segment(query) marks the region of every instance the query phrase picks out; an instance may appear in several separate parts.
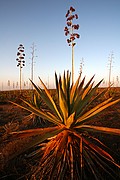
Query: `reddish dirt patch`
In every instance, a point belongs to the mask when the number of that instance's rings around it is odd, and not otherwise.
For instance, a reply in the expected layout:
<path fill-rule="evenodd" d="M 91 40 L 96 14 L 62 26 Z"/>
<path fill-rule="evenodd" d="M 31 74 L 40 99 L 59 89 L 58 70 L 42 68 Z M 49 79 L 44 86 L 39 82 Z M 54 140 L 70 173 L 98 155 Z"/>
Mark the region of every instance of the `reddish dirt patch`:
<path fill-rule="evenodd" d="M 28 112 L 16 106 L 9 103 L 4 104 L 0 105 L 0 125 L 5 125 L 7 123 L 12 121 L 13 122 L 17 122 L 21 121 L 24 116 L 28 115 Z"/>

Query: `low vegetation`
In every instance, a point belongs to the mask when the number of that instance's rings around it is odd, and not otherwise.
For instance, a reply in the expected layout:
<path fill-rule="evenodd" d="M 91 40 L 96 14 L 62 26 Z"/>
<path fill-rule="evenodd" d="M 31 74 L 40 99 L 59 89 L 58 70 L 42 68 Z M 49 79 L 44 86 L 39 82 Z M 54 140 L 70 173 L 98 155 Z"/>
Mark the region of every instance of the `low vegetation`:
<path fill-rule="evenodd" d="M 25 110 L 29 111 L 30 113 L 27 117 L 27 122 L 29 122 L 31 118 L 37 119 L 39 123 L 39 127 L 25 129 L 10 132 L 3 138 L 5 142 L 9 142 L 9 147 L 11 142 L 15 143 L 11 146 L 17 149 L 11 152 L 9 160 L 22 157 L 25 159 L 30 159 L 31 166 L 25 165 L 29 170 L 28 172 L 18 178 L 39 179 L 89 179 L 87 178 L 96 179 L 113 179 L 118 179 L 120 175 L 119 155 L 115 160 L 110 148 L 105 140 L 101 140 L 106 135 L 119 137 L 120 133 L 120 128 L 105 127 L 97 125 L 97 118 L 101 112 L 107 108 L 117 103 L 119 103 L 120 99 L 112 99 L 112 97 L 105 99 L 106 89 L 98 92 L 98 88 L 101 82 L 94 86 L 93 76 L 85 86 L 85 78 L 81 79 L 80 75 L 75 83 L 76 84 L 71 84 L 71 76 L 69 71 L 59 78 L 55 72 L 56 90 L 56 97 L 52 97 L 51 94 L 40 78 L 40 80 L 43 86 L 43 90 L 32 82 L 36 92 L 31 100 L 22 99 L 22 104 L 12 103 Z"/>

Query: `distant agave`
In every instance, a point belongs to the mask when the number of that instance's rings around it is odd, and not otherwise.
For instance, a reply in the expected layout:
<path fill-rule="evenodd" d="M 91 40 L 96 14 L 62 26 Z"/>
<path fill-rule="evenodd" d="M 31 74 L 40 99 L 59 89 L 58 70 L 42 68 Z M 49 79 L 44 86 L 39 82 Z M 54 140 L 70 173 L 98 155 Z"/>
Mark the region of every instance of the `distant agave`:
<path fill-rule="evenodd" d="M 32 129 L 23 131 L 15 132 L 10 133 L 11 137 L 18 138 L 24 138 L 34 136 L 30 143 L 26 147 L 22 149 L 21 153 L 33 146 L 41 145 L 43 147 L 38 149 L 33 153 L 29 156 L 40 158 L 38 166 L 37 164 L 30 173 L 30 179 L 46 179 L 50 180 L 57 179 L 55 180 L 69 179 L 73 180 L 84 179 L 89 179 L 89 178 L 98 180 L 99 179 L 103 179 L 101 171 L 103 172 L 113 179 L 119 178 L 119 174 L 115 173 L 113 168 L 109 165 L 112 164 L 119 169 L 120 167 L 114 160 L 108 152 L 108 148 L 98 139 L 91 135 L 90 132 L 113 134 L 114 135 L 120 135 L 120 129 L 118 129 L 88 125 L 87 123 L 93 120 L 96 115 L 108 107 L 120 101 L 120 99 L 112 101 L 112 97 L 93 107 L 90 105 L 103 95 L 107 91 L 104 91 L 96 95 L 96 92 L 102 80 L 98 84 L 93 87 L 93 81 L 94 76 L 90 79 L 86 85 L 84 85 L 85 81 L 85 78 L 78 77 L 77 81 L 73 84 L 70 83 L 71 76 L 68 70 L 66 74 L 65 71 L 63 77 L 59 76 L 55 73 L 56 89 L 58 97 L 58 101 L 56 102 L 54 101 L 45 85 L 39 77 L 44 89 L 39 88 L 32 82 L 33 85 L 38 94 L 48 107 L 47 109 L 39 108 L 39 105 L 37 105 L 37 100 L 34 104 L 28 102 L 24 100 L 25 106 L 17 105 L 27 110 L 49 122 L 53 124 L 52 127 Z M 43 145 L 42 142 L 46 142 Z"/>

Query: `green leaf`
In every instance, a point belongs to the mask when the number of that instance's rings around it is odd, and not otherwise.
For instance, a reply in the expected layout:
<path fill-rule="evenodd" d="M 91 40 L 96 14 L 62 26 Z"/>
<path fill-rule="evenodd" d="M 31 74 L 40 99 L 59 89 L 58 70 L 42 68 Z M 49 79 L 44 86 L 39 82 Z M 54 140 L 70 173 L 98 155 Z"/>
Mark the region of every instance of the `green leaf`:
<path fill-rule="evenodd" d="M 111 101 L 112 98 L 110 98 L 101 103 L 96 106 L 87 112 L 77 119 L 76 123 L 79 123 L 79 125 L 84 123 L 90 118 L 93 116 L 94 116 L 102 111 L 108 107 L 111 106 L 116 103 L 120 101 L 120 99 L 110 102 L 108 101 Z"/>
<path fill-rule="evenodd" d="M 88 95 L 90 90 L 92 89 L 93 85 L 93 83 L 90 85 L 83 91 L 82 96 L 82 101 L 86 96 L 87 95 Z"/>
<path fill-rule="evenodd" d="M 28 111 L 33 113 L 38 116 L 39 116 L 44 119 L 48 120 L 48 121 L 58 125 L 61 125 L 61 121 L 57 118 L 59 117 L 56 117 L 56 116 L 52 114 L 52 118 L 50 112 L 48 112 L 38 109 L 28 102 L 23 100 L 22 100 L 24 103 L 28 105 L 28 107 L 22 106 L 13 102 L 11 102 L 12 104 L 17 105 L 17 106 L 22 108 Z"/>
<path fill-rule="evenodd" d="M 85 86 L 84 89 L 85 92 L 85 88 L 86 90 L 92 81 L 95 75 L 92 76 L 92 77 Z"/>
<path fill-rule="evenodd" d="M 95 132 L 108 134 L 112 135 L 116 135 L 120 136 L 120 129 L 114 128 L 102 127 L 98 126 L 86 125 L 80 125 L 82 126 L 78 126 L 74 127 L 77 129 L 81 129 L 85 131 L 90 131 Z"/>
<path fill-rule="evenodd" d="M 59 103 L 60 109 L 63 115 L 63 123 L 66 124 L 66 121 L 68 117 L 68 106 L 66 100 L 66 98 L 60 86 L 59 87 Z"/>
<path fill-rule="evenodd" d="M 74 85 L 73 83 L 70 93 L 70 104 L 72 104 L 76 95 L 76 92 L 79 84 L 80 78 L 82 76 L 79 76 L 76 82 L 75 83 Z"/>
<path fill-rule="evenodd" d="M 58 83 L 59 85 L 58 78 L 56 72 L 55 73 L 55 78 L 56 88 L 58 96 L 59 98 L 59 92 Z"/>
<path fill-rule="evenodd" d="M 66 122 L 66 127 L 69 128 L 70 128 L 70 127 L 74 121 L 75 112 L 71 114 L 68 118 Z"/>
<path fill-rule="evenodd" d="M 55 103 L 48 90 L 45 85 L 39 77 L 41 84 L 42 82 L 42 84 L 44 88 L 46 97 L 41 95 L 43 95 L 43 93 L 40 94 L 42 99 L 43 99 L 51 110 L 56 113 L 56 115 L 60 118 L 61 122 L 63 121 L 62 116 L 61 118 L 60 112 L 59 112 L 57 107 Z"/>
<path fill-rule="evenodd" d="M 89 93 L 83 100 L 81 98 L 78 104 L 78 107 L 76 111 L 76 119 L 82 115 L 94 100 L 96 100 L 101 96 L 99 95 L 98 95 L 94 98 L 93 98 L 95 95 L 96 90 L 97 90 L 99 85 L 101 84 L 102 80 L 95 86 L 95 87 L 91 89 Z M 102 94 L 100 93 L 102 96 L 103 94 L 102 92 Z M 83 92 L 84 94 L 84 91 Z"/>

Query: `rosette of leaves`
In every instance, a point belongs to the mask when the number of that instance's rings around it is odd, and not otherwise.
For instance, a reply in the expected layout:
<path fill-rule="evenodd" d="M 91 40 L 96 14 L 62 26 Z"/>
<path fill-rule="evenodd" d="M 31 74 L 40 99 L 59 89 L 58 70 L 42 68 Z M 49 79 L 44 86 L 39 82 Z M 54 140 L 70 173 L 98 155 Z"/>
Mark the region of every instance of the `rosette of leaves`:
<path fill-rule="evenodd" d="M 59 78 L 55 72 L 56 92 L 58 97 L 56 102 L 53 99 L 49 91 L 41 79 L 39 78 L 42 85 L 43 85 L 43 89 L 37 86 L 32 82 L 33 86 L 40 97 L 45 103 L 47 108 L 42 108 L 37 105 L 37 101 L 35 99 L 35 103 L 30 103 L 25 100 L 22 101 L 26 104 L 24 106 L 18 105 L 23 108 L 38 116 L 53 124 L 45 128 L 41 128 L 31 129 L 23 131 L 15 132 L 10 133 L 11 138 L 20 138 L 33 137 L 27 146 L 23 148 L 21 153 L 28 149 L 32 147 L 40 147 L 37 150 L 30 154 L 29 157 L 33 158 L 37 157 L 39 162 L 32 170 L 29 174 L 30 179 L 62 179 L 76 179 L 103 179 L 103 175 L 112 179 L 120 178 L 118 173 L 116 173 L 116 169 L 119 171 L 120 166 L 113 158 L 109 151 L 108 147 L 104 144 L 96 137 L 91 134 L 98 133 L 104 133 L 112 135 L 120 135 L 120 129 L 119 129 L 90 125 L 96 115 L 101 112 L 105 109 L 114 104 L 120 101 L 120 99 L 114 100 L 110 98 L 98 104 L 93 107 L 92 104 L 98 100 L 107 90 L 104 90 L 98 94 L 96 92 L 102 80 L 98 84 L 94 86 L 94 81 L 93 83 L 94 75 L 85 85 L 85 78 L 81 79 L 80 75 L 75 83 L 71 85 L 71 75 L 68 70 L 63 76 L 59 75 Z"/>

